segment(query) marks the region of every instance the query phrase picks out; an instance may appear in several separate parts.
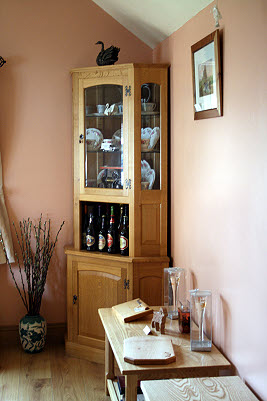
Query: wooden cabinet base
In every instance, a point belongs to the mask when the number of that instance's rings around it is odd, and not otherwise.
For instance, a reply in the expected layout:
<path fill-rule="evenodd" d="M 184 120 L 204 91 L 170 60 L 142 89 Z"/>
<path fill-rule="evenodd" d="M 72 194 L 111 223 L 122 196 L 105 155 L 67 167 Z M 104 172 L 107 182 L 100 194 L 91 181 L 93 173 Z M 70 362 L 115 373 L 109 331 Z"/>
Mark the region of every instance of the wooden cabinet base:
<path fill-rule="evenodd" d="M 77 358 L 85 359 L 95 363 L 104 364 L 105 354 L 105 353 L 104 349 L 99 349 L 71 342 L 66 339 L 65 342 L 65 347 L 66 355 Z"/>
<path fill-rule="evenodd" d="M 67 255 L 67 319 L 68 325 L 66 345 L 66 351 L 68 355 L 100 363 L 104 363 L 104 349 L 105 333 L 98 314 L 98 308 L 108 308 L 136 298 L 140 298 L 149 305 L 162 305 L 163 269 L 169 265 L 169 257 L 132 257 L 103 254 L 95 252 L 78 251 L 71 248 L 64 248 Z"/>

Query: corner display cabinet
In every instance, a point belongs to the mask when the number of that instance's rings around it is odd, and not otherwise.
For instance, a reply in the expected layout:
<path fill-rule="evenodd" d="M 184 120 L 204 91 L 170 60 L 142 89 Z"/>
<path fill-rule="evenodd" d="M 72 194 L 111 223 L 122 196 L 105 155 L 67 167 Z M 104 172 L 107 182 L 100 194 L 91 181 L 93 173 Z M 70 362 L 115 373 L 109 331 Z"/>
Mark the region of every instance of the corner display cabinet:
<path fill-rule="evenodd" d="M 74 246 L 65 248 L 67 259 L 67 319 L 68 329 L 66 341 L 66 351 L 69 355 L 86 358 L 90 360 L 100 362 L 104 360 L 104 331 L 98 315 L 98 309 L 112 306 L 138 297 L 150 305 L 162 305 L 163 270 L 170 265 L 167 253 L 167 86 L 168 66 L 164 65 L 124 64 L 120 65 L 72 69 L 73 87 L 74 206 Z M 115 217 L 115 228 L 119 232 L 120 213 L 127 215 L 128 229 L 128 237 L 127 241 L 129 256 L 113 253 L 87 250 L 85 238 L 89 212 L 96 226 L 104 215 L 108 224 L 113 210 Z M 98 234 L 96 234 L 96 246 L 98 241 Z"/>

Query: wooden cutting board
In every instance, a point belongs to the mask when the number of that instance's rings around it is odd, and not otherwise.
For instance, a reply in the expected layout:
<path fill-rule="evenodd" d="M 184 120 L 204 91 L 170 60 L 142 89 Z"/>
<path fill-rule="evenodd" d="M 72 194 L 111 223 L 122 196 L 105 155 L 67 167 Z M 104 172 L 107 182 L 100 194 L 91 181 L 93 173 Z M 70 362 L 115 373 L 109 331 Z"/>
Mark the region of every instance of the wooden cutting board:
<path fill-rule="evenodd" d="M 171 339 L 164 337 L 154 337 L 131 337 L 124 340 L 124 360 L 129 363 L 136 365 L 165 365 L 176 361 L 176 357 L 173 349 L 173 345 Z"/>
<path fill-rule="evenodd" d="M 117 314 L 125 323 L 130 322 L 137 319 L 152 313 L 153 311 L 148 305 L 141 300 L 139 299 L 135 299 L 124 303 L 113 306 L 112 308 Z"/>

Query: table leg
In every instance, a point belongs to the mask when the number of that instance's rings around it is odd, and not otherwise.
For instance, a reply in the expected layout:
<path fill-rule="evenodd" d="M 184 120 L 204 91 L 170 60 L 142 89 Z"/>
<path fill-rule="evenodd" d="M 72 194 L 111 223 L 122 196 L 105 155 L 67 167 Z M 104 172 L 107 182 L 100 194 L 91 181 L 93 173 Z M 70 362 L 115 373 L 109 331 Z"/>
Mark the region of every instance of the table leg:
<path fill-rule="evenodd" d="M 126 401 L 136 401 L 137 399 L 137 383 L 138 377 L 135 375 L 126 375 L 125 378 L 125 391 Z"/>
<path fill-rule="evenodd" d="M 114 355 L 107 336 L 105 333 L 105 391 L 106 395 L 109 395 L 107 384 L 107 379 L 111 379 L 113 380 L 115 376 L 114 375 Z"/>

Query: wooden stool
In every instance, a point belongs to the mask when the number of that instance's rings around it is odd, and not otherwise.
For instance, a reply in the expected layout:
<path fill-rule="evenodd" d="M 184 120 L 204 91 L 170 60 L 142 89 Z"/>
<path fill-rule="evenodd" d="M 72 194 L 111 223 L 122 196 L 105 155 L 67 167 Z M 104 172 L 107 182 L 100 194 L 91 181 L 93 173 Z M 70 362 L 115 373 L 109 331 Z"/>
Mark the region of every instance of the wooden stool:
<path fill-rule="evenodd" d="M 228 377 L 213 377 L 185 379 L 156 380 L 144 381 L 141 382 L 141 387 L 146 401 L 157 401 L 161 400 L 168 401 L 181 401 L 190 400 L 193 395 L 194 400 L 205 401 L 214 401 L 214 399 L 222 401 L 256 401 L 258 400 L 238 376 L 230 376 Z"/>

